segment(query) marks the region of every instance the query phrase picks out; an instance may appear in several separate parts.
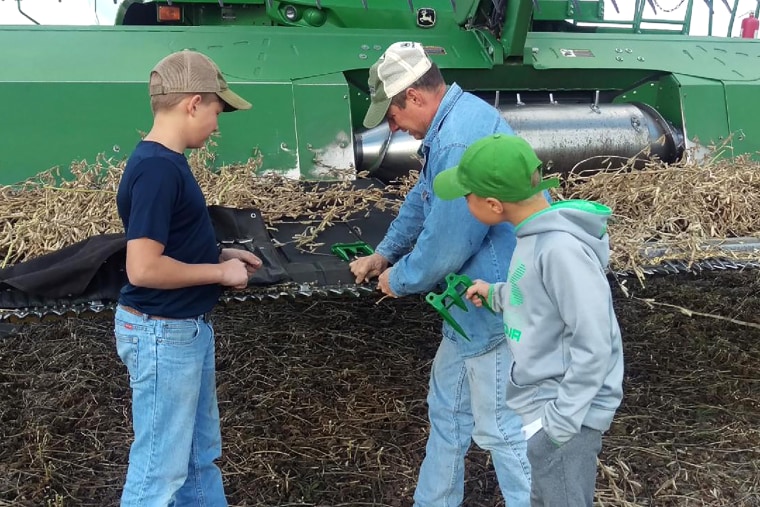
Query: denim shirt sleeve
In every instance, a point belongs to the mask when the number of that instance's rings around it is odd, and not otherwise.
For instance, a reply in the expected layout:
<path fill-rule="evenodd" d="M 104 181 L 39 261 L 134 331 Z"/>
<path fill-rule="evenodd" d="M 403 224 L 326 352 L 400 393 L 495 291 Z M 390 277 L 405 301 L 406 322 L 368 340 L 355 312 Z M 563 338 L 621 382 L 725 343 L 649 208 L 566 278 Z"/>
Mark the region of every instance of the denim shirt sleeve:
<path fill-rule="evenodd" d="M 421 180 L 419 180 L 408 193 L 400 208 L 397 216 L 391 223 L 385 236 L 375 250 L 379 254 L 385 258 L 391 263 L 395 263 L 405 254 L 411 250 L 423 227 L 424 221 L 424 214 L 422 196 Z"/>
<path fill-rule="evenodd" d="M 424 206 L 424 198 L 430 199 L 430 208 L 427 216 L 417 229 L 419 233 L 414 249 L 397 261 L 391 271 L 389 282 L 392 290 L 398 296 L 427 292 L 434 288 L 448 273 L 458 271 L 464 263 L 478 251 L 481 246 L 489 228 L 472 216 L 464 198 L 447 201 L 440 200 L 432 193 L 432 181 L 439 172 L 457 164 L 467 147 L 460 144 L 452 144 L 442 149 L 436 157 L 431 159 L 415 188 L 419 192 L 427 192 L 426 196 L 419 194 L 420 200 L 415 200 Z"/>

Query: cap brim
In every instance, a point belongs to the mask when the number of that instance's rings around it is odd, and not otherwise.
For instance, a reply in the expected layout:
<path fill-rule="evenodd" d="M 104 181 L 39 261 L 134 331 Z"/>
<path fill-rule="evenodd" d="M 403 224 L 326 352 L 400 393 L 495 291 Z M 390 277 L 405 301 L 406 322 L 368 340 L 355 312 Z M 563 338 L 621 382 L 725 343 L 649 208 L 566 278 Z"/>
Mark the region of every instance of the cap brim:
<path fill-rule="evenodd" d="M 391 102 L 390 98 L 385 100 L 371 103 L 369 108 L 365 116 L 363 123 L 366 128 L 373 128 L 380 124 L 385 118 Z"/>
<path fill-rule="evenodd" d="M 225 104 L 224 112 L 229 112 L 237 110 L 249 110 L 253 105 L 229 89 L 225 90 L 217 93 L 217 94 Z"/>
<path fill-rule="evenodd" d="M 462 185 L 459 181 L 458 166 L 451 168 L 443 171 L 436 176 L 433 182 L 433 187 L 435 195 L 443 200 L 451 200 L 465 196 L 471 192 L 471 190 Z"/>
<path fill-rule="evenodd" d="M 560 181 L 559 177 L 553 177 L 546 179 L 542 180 L 540 184 L 536 188 L 536 193 L 553 188 L 560 187 Z"/>

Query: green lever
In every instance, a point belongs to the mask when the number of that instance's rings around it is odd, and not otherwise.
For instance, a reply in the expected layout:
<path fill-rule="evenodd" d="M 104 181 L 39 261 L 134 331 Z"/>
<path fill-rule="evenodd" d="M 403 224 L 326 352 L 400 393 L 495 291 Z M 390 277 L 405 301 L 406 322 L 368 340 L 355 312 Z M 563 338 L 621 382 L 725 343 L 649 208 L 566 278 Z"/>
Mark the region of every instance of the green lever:
<path fill-rule="evenodd" d="M 428 293 L 425 300 L 434 307 L 443 318 L 447 322 L 460 334 L 468 341 L 471 341 L 459 324 L 454 319 L 449 312 L 449 309 L 453 304 L 465 311 L 468 311 L 464 301 L 464 295 L 466 291 L 473 283 L 471 279 L 466 275 L 458 275 L 454 273 L 449 273 L 445 278 L 447 285 L 446 289 L 439 294 L 432 292 Z M 493 311 L 488 304 L 486 299 L 479 295 L 484 307 L 491 311 Z M 461 290 L 457 290 L 460 285 L 465 287 Z"/>
<path fill-rule="evenodd" d="M 360 241 L 352 243 L 336 243 L 331 246 L 331 252 L 340 258 L 345 261 L 349 261 L 350 259 L 360 255 L 369 255 L 375 252 L 366 242 Z"/>

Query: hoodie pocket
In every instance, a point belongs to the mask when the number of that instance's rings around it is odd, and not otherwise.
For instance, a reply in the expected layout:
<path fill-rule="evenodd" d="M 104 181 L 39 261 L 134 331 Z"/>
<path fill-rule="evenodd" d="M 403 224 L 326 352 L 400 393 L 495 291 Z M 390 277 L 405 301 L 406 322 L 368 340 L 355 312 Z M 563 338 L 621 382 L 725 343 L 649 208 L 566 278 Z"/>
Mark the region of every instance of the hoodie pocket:
<path fill-rule="evenodd" d="M 516 364 L 513 360 L 510 366 L 509 376 L 508 397 L 510 400 L 510 405 L 516 407 L 525 407 L 534 403 L 537 394 L 539 390 L 539 386 L 532 384 L 522 385 L 515 382 L 514 377 L 514 372 Z"/>

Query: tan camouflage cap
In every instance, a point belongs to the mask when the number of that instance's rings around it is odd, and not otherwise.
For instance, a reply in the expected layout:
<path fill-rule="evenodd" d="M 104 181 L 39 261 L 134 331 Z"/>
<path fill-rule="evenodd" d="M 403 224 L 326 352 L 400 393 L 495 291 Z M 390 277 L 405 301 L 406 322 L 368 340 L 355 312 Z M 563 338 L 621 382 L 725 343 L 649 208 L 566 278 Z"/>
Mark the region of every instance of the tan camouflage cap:
<path fill-rule="evenodd" d="M 252 105 L 235 93 L 230 90 L 217 65 L 207 56 L 199 52 L 188 50 L 184 50 L 170 54 L 164 58 L 152 69 L 151 74 L 156 73 L 160 78 L 157 83 L 150 86 L 150 96 L 174 93 L 215 93 L 225 103 L 224 112 L 250 109 Z"/>

